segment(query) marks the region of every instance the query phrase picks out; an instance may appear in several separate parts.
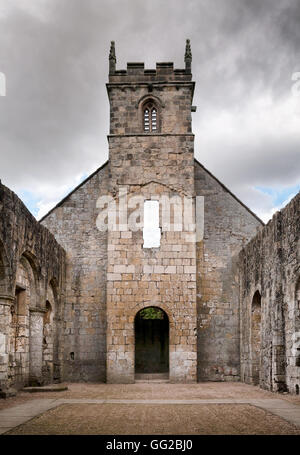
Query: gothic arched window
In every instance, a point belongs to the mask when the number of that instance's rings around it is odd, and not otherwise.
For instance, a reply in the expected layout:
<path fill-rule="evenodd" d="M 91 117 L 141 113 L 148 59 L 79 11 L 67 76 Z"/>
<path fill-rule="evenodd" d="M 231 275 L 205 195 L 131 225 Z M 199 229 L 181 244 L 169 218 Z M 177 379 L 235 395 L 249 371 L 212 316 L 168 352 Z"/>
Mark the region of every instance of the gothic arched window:
<path fill-rule="evenodd" d="M 156 105 L 151 101 L 149 101 L 144 105 L 143 110 L 143 126 L 144 132 L 157 132 L 158 130 L 158 113 Z"/>

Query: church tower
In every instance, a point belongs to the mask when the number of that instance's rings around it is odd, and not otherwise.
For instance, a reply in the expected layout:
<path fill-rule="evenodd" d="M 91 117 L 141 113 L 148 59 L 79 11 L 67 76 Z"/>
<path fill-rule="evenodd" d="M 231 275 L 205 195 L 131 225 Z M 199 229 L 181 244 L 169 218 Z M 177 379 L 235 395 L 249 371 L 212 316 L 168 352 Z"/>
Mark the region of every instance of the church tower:
<path fill-rule="evenodd" d="M 113 215 L 108 235 L 107 308 L 107 381 L 113 383 L 133 383 L 138 373 L 165 373 L 171 382 L 196 382 L 197 376 L 196 265 L 194 175 L 194 137 L 191 124 L 191 115 L 194 86 L 191 71 L 192 54 L 189 39 L 186 43 L 185 69 L 174 69 L 171 62 L 156 63 L 156 69 L 144 69 L 144 63 L 127 63 L 127 70 L 116 70 L 115 43 L 111 43 L 109 59 L 109 79 L 107 89 L 110 105 L 109 164 L 109 191 L 113 200 L 111 214 L 114 209 L 118 216 Z M 158 313 L 158 320 L 147 321 L 142 318 L 143 310 L 150 307 Z M 156 365 L 151 365 L 150 359 L 156 357 Z"/>

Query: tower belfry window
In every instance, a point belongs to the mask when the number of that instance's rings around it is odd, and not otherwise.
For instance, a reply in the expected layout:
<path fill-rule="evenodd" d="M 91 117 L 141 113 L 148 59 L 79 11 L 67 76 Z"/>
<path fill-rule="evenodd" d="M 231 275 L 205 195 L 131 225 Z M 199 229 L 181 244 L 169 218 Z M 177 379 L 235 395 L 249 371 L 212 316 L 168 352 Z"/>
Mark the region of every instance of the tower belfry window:
<path fill-rule="evenodd" d="M 157 109 L 153 102 L 149 102 L 144 106 L 143 113 L 143 123 L 144 131 L 147 132 L 156 132 L 158 129 L 158 120 Z"/>

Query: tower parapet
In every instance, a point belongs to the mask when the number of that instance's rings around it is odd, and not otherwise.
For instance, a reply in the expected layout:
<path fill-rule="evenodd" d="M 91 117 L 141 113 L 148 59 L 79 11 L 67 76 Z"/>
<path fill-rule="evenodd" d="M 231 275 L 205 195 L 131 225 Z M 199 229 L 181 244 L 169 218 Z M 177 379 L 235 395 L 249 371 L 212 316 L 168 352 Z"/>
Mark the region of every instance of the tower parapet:
<path fill-rule="evenodd" d="M 116 63 L 115 44 L 113 40 L 111 43 L 109 58 L 109 82 L 112 83 L 151 82 L 162 83 L 171 82 L 188 82 L 192 80 L 191 67 L 192 56 L 191 52 L 190 41 L 187 39 L 185 54 L 185 69 L 174 69 L 174 62 L 158 62 L 155 69 L 145 69 L 145 66 L 143 62 L 131 62 L 127 63 L 127 70 L 116 70 Z"/>
<path fill-rule="evenodd" d="M 156 63 L 156 69 L 145 69 L 143 62 L 128 62 L 126 70 L 116 70 L 116 58 L 115 45 L 112 41 L 110 50 L 109 63 L 109 81 L 106 85 L 110 104 L 110 135 L 147 134 L 192 134 L 191 114 L 193 97 L 195 84 L 192 80 L 191 67 L 191 52 L 189 42 L 187 45 L 185 55 L 186 69 L 174 69 L 174 62 L 164 62 Z M 149 124 L 148 129 L 148 115 L 152 114 L 153 125 Z"/>

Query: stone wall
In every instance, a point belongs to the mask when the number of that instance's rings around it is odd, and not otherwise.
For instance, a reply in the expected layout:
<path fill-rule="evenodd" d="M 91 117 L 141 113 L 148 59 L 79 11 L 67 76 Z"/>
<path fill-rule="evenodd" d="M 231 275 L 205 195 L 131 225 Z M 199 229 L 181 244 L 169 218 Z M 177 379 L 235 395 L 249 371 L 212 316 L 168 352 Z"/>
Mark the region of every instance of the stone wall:
<path fill-rule="evenodd" d="M 144 307 L 155 306 L 164 310 L 168 317 L 170 334 L 169 342 L 170 382 L 195 382 L 197 362 L 196 341 L 196 256 L 195 241 L 189 242 L 189 234 L 194 234 L 187 229 L 180 231 L 162 231 L 160 248 L 143 248 L 143 230 L 134 231 L 125 229 L 120 232 L 109 232 L 108 237 L 107 312 L 107 381 L 115 383 L 133 383 L 135 379 L 134 358 L 135 354 L 134 335 L 134 320 L 137 313 Z M 137 192 L 145 200 L 149 199 L 158 200 L 162 196 L 170 197 L 174 195 L 174 191 L 163 185 L 151 183 L 142 187 L 137 187 Z M 162 211 L 159 222 L 162 227 Z"/>
<path fill-rule="evenodd" d="M 144 135 L 140 135 L 127 137 L 121 136 L 109 136 L 110 158 L 110 190 L 111 194 L 118 194 L 120 186 L 127 185 L 134 189 L 135 186 L 144 185 L 153 181 L 159 183 L 168 185 L 174 188 L 174 191 L 182 191 L 189 195 L 194 196 L 194 135 L 190 134 L 174 135 Z"/>
<path fill-rule="evenodd" d="M 237 381 L 240 377 L 239 362 L 240 364 L 239 345 L 240 330 L 239 325 L 239 283 L 236 266 L 236 256 L 240 250 L 256 233 L 263 223 L 209 172 L 195 160 L 195 185 L 196 195 L 204 197 L 204 241 L 197 243 L 197 301 L 198 323 L 198 380 L 229 381 Z"/>
<path fill-rule="evenodd" d="M 106 195 L 108 191 L 108 166 L 104 165 L 77 188 L 46 216 L 41 221 L 54 235 L 57 240 L 64 248 L 67 254 L 67 271 L 64 319 L 64 379 L 75 381 L 105 381 L 106 377 L 106 308 L 107 232 L 99 231 L 96 224 L 98 214 L 97 201 L 101 195 Z"/>
<path fill-rule="evenodd" d="M 300 275 L 299 267 L 300 249 L 300 193 L 281 211 L 276 213 L 268 224 L 243 249 L 239 256 L 240 283 L 241 329 L 241 380 L 248 383 L 255 383 L 255 347 L 253 333 L 257 328 L 255 321 L 257 309 L 255 294 L 260 296 L 261 314 L 260 332 L 259 375 L 259 383 L 262 388 L 277 391 L 283 391 L 287 390 L 292 393 L 299 393 L 300 379 Z"/>
<path fill-rule="evenodd" d="M 12 386 L 18 388 L 30 384 L 41 384 L 53 381 L 53 376 L 48 374 L 49 364 L 53 364 L 53 358 L 46 359 L 43 355 L 42 347 L 43 335 L 43 316 L 46 311 L 46 300 L 50 287 L 54 290 L 58 324 L 60 328 L 62 323 L 65 279 L 65 253 L 48 230 L 39 224 L 16 195 L 6 187 L 0 183 L 0 387 L 4 388 Z M 58 334 L 57 340 L 58 346 L 58 380 L 62 378 L 63 373 L 62 354 L 62 340 Z"/>

